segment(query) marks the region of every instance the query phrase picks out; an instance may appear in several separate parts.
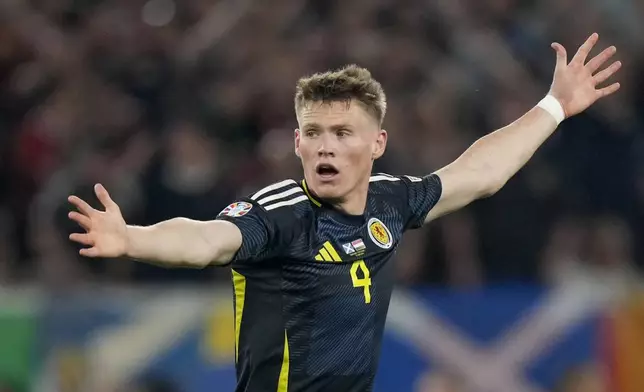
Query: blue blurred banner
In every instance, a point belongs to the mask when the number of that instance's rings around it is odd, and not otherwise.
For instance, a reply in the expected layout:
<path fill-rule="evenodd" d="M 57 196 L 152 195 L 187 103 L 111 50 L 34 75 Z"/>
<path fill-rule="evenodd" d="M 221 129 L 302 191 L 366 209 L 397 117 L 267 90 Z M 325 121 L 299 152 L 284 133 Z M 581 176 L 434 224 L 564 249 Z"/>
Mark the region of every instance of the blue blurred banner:
<path fill-rule="evenodd" d="M 403 294 L 399 292 L 393 298 L 376 386 L 376 392 L 397 391 L 427 391 L 442 390 L 449 384 L 449 390 L 506 391 L 549 391 L 574 369 L 600 360 L 597 354 L 598 331 L 601 309 L 590 297 L 584 298 L 582 292 L 558 292 L 532 288 L 513 287 L 464 293 L 426 290 Z"/>
<path fill-rule="evenodd" d="M 548 291 L 536 288 L 510 287 L 471 292 L 457 292 L 425 289 L 395 293 L 392 300 L 376 383 L 375 392 L 404 391 L 433 391 L 436 386 L 451 383 L 455 389 L 510 391 L 548 391 L 574 369 L 600 361 L 598 346 L 600 339 L 599 327 L 605 306 L 584 289 L 556 290 Z M 171 383 L 184 392 L 233 391 L 235 383 L 232 306 L 225 295 L 215 298 L 202 293 L 206 305 L 194 309 L 201 313 L 195 320 L 164 331 L 161 327 L 170 321 L 157 320 L 151 323 L 149 346 L 139 335 L 137 350 L 150 352 L 134 374 L 128 374 L 126 378 L 135 382 L 153 381 Z M 97 302 L 94 308 L 78 304 L 77 311 L 67 302 L 63 312 L 50 312 L 47 323 L 47 346 L 51 356 L 77 351 L 84 346 L 84 356 L 95 356 L 91 351 L 103 346 L 111 347 L 116 354 L 111 357 L 103 355 L 103 369 L 118 361 L 127 361 L 117 347 L 125 341 L 119 337 L 119 330 L 135 330 L 134 325 L 144 323 L 141 313 L 147 302 L 130 297 L 125 305 L 118 305 L 119 301 Z M 172 312 L 173 307 L 153 317 L 178 318 Z M 185 296 L 178 303 L 194 304 L 195 300 Z"/>

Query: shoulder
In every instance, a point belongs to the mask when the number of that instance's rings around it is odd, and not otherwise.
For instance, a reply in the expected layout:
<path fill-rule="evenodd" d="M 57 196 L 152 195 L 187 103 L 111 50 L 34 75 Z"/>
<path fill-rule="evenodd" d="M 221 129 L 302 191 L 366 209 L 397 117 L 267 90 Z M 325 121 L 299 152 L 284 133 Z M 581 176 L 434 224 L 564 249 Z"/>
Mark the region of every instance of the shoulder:
<path fill-rule="evenodd" d="M 300 215 L 310 208 L 310 201 L 300 184 L 292 179 L 287 179 L 264 187 L 246 196 L 239 199 L 221 211 L 220 215 L 232 217 L 239 217 L 259 214 L 267 218 L 284 217 L 291 215 Z"/>
<path fill-rule="evenodd" d="M 248 197 L 254 203 L 261 206 L 267 211 L 275 210 L 280 208 L 292 206 L 305 201 L 308 199 L 300 185 L 294 179 L 288 179 L 271 184 L 260 189 Z"/>
<path fill-rule="evenodd" d="M 266 233 L 271 241 L 281 241 L 278 243 L 286 243 L 305 227 L 304 223 L 310 220 L 312 208 L 310 200 L 298 182 L 288 179 L 268 185 L 232 203 L 219 213 L 216 219 L 226 220 L 236 224 L 245 234 L 254 235 L 261 232 Z"/>
<path fill-rule="evenodd" d="M 306 215 L 311 209 L 311 202 L 301 185 L 298 181 L 291 179 L 287 179 L 266 186 L 256 191 L 247 197 L 247 201 L 261 210 L 270 218 L 289 221 L 293 219 L 299 219 Z"/>
<path fill-rule="evenodd" d="M 422 178 L 406 175 L 395 175 L 384 173 L 374 173 L 370 178 L 370 191 L 373 193 L 391 193 L 404 195 L 407 191 L 408 185 L 412 183 L 421 182 Z"/>
<path fill-rule="evenodd" d="M 375 173 L 370 176 L 370 183 L 393 183 L 397 182 L 402 181 L 402 183 L 411 182 L 421 182 L 423 178 L 407 175 L 394 175 L 386 173 Z"/>

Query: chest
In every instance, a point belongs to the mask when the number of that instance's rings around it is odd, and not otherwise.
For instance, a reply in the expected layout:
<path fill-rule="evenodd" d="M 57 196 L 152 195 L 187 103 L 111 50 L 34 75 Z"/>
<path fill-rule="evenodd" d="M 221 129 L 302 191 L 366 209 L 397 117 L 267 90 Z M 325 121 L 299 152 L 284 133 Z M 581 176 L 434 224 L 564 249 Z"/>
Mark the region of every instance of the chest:
<path fill-rule="evenodd" d="M 321 216 L 305 230 L 307 246 L 296 252 L 288 265 L 283 267 L 284 276 L 287 287 L 302 292 L 314 292 L 318 299 L 343 297 L 347 300 L 354 297 L 363 304 L 372 302 L 378 292 L 388 292 L 393 280 L 393 271 L 388 271 L 393 267 L 391 263 L 402 234 L 402 225 L 396 225 L 396 220 L 371 216 L 364 219 L 362 224 L 343 224 L 332 217 Z"/>
<path fill-rule="evenodd" d="M 381 217 L 371 216 L 365 217 L 360 224 L 347 224 L 339 221 L 331 216 L 321 215 L 306 228 L 308 249 L 304 250 L 298 255 L 305 260 L 313 260 L 319 262 L 349 262 L 363 259 L 368 260 L 380 259 L 384 255 L 394 252 L 398 245 L 402 236 L 402 224 L 392 217 L 386 216 Z"/>

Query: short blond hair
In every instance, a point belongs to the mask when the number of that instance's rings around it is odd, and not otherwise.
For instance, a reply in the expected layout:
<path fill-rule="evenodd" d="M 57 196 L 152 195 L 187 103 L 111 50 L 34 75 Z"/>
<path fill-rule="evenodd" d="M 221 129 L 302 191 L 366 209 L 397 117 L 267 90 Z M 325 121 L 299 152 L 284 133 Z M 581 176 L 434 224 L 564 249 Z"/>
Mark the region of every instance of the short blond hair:
<path fill-rule="evenodd" d="M 383 123 L 386 112 L 386 95 L 380 83 L 372 77 L 371 73 L 365 68 L 352 64 L 337 70 L 314 74 L 300 79 L 297 83 L 295 97 L 295 107 L 296 113 L 308 104 L 315 102 L 350 102 L 354 100 L 359 102 L 378 120 L 379 124 Z"/>

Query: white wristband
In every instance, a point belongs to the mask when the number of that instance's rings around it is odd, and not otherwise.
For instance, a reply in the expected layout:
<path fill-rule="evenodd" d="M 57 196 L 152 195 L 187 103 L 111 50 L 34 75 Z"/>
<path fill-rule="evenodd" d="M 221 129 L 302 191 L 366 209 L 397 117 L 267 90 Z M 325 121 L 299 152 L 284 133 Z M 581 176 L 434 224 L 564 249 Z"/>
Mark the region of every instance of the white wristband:
<path fill-rule="evenodd" d="M 566 117 L 563 107 L 557 99 L 551 95 L 546 95 L 537 105 L 537 106 L 548 112 L 556 121 L 558 126 Z"/>

